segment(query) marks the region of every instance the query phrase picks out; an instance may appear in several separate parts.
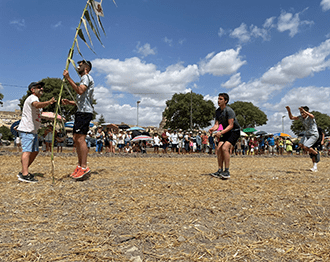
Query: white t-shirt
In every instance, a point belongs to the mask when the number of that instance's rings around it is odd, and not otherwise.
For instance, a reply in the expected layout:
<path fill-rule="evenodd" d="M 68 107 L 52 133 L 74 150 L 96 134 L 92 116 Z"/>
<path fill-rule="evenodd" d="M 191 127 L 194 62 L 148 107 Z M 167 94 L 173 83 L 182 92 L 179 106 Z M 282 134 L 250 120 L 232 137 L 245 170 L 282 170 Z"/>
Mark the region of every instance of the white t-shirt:
<path fill-rule="evenodd" d="M 119 134 L 118 137 L 118 144 L 124 144 L 124 135 L 123 134 Z"/>
<path fill-rule="evenodd" d="M 41 114 L 42 110 L 37 108 L 32 105 L 33 102 L 39 102 L 39 98 L 35 95 L 31 94 L 25 101 L 23 106 L 22 117 L 19 125 L 17 129 L 18 131 L 32 133 L 37 134 L 38 129 L 40 128 L 41 122 Z"/>
<path fill-rule="evenodd" d="M 160 140 L 159 136 L 154 136 L 154 145 L 156 146 L 160 146 Z"/>
<path fill-rule="evenodd" d="M 112 137 L 113 137 L 112 143 L 114 147 L 117 143 L 117 135 L 113 133 Z"/>
<path fill-rule="evenodd" d="M 178 144 L 178 134 L 177 133 L 173 134 L 175 133 L 171 134 L 171 140 L 173 144 Z"/>

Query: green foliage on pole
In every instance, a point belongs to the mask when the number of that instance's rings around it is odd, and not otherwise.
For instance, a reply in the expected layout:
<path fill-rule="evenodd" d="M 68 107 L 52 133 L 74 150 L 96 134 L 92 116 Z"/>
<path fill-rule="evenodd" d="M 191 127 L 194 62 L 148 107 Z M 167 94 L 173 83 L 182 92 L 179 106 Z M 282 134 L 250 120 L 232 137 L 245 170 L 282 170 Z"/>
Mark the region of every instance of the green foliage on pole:
<path fill-rule="evenodd" d="M 73 55 L 75 48 L 83 59 L 85 59 L 82 54 L 79 47 L 78 42 L 78 36 L 88 47 L 90 49 L 95 53 L 94 51 L 88 44 L 81 28 L 82 24 L 83 24 L 86 33 L 90 41 L 91 46 L 93 45 L 91 41 L 90 33 L 88 27 L 92 30 L 101 43 L 99 31 L 97 28 L 100 27 L 103 31 L 105 33 L 104 29 L 101 22 L 99 15 L 99 11 L 95 9 L 96 8 L 94 0 L 87 0 L 86 6 L 83 11 L 74 37 L 73 42 L 71 47 L 66 61 L 66 65 L 65 69 L 68 70 L 70 63 L 76 68 L 73 58 Z M 63 79 L 61 87 L 58 97 L 56 105 L 55 113 L 55 117 L 53 127 L 53 131 L 51 151 L 52 170 L 53 176 L 53 182 L 54 180 L 54 149 L 55 131 L 57 119 L 58 112 L 61 105 L 62 94 L 65 80 Z M 101 8 L 99 3 L 98 10 Z"/>
<path fill-rule="evenodd" d="M 190 129 L 190 125 L 191 107 L 192 105 L 192 125 L 193 129 L 201 129 L 210 126 L 211 122 L 214 118 L 215 108 L 214 103 L 210 100 L 204 100 L 204 96 L 192 92 L 184 94 L 181 93 L 173 95 L 171 100 L 166 101 L 166 108 L 162 115 L 166 118 L 165 128 L 177 129 L 182 128 L 180 129 L 186 130 Z"/>

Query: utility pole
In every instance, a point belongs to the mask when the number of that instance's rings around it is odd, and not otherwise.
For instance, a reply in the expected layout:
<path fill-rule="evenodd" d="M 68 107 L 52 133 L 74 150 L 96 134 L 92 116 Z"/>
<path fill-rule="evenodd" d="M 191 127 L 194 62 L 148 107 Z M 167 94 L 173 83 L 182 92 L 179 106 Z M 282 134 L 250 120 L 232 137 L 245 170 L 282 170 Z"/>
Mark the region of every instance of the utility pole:
<path fill-rule="evenodd" d="M 190 128 L 192 132 L 192 89 L 191 92 L 191 104 L 190 117 Z"/>
<path fill-rule="evenodd" d="M 137 125 L 138 127 L 138 123 L 139 111 L 139 105 L 141 101 L 137 101 Z"/>

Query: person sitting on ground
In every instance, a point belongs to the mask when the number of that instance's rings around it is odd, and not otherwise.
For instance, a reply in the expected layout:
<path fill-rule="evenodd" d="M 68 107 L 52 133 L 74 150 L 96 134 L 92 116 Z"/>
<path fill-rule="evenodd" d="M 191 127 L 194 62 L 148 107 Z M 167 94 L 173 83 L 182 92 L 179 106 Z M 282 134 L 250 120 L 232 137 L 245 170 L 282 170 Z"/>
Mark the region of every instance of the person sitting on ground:
<path fill-rule="evenodd" d="M 123 149 L 124 151 L 124 153 L 132 153 L 132 150 L 129 143 L 126 143 L 126 144 Z"/>
<path fill-rule="evenodd" d="M 134 142 L 132 148 L 132 152 L 137 153 L 141 152 L 141 150 L 139 144 L 136 142 Z"/>

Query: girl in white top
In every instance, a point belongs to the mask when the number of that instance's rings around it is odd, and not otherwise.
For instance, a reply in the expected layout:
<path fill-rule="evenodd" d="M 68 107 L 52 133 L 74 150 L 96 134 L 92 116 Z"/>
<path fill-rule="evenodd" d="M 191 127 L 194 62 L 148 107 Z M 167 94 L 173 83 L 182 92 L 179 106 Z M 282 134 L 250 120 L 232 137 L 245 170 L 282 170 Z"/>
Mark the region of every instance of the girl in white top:
<path fill-rule="evenodd" d="M 158 134 L 155 134 L 153 138 L 154 142 L 154 153 L 158 153 L 157 154 L 159 153 L 160 139 Z"/>
<path fill-rule="evenodd" d="M 115 153 L 115 149 L 117 144 L 117 136 L 115 130 L 112 134 L 112 153 Z"/>

